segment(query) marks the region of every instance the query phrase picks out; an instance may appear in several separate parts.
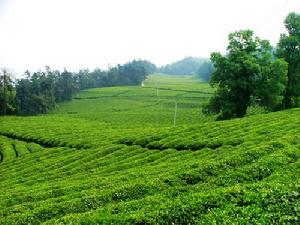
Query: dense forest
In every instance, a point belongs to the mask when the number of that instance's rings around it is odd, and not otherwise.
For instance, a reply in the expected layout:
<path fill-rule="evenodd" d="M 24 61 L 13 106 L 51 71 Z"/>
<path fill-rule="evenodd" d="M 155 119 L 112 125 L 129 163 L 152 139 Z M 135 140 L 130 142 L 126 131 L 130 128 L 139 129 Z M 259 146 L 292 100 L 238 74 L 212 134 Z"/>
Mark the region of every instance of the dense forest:
<path fill-rule="evenodd" d="M 80 90 L 90 88 L 115 86 L 134 85 L 139 85 L 145 79 L 148 74 L 152 73 L 156 70 L 156 66 L 150 62 L 145 60 L 135 60 L 131 62 L 113 67 L 106 71 L 98 69 L 91 71 L 87 69 L 83 69 L 78 72 L 74 73 L 65 69 L 62 73 L 58 70 L 53 70 L 47 66 L 44 71 L 40 71 L 32 72 L 26 71 L 23 77 L 14 82 L 10 73 L 6 69 L 2 69 L 0 76 L 0 103 L 1 115 L 10 115 L 14 114 L 25 115 L 32 115 L 47 112 L 55 107 L 57 103 L 71 100 L 74 95 Z"/>

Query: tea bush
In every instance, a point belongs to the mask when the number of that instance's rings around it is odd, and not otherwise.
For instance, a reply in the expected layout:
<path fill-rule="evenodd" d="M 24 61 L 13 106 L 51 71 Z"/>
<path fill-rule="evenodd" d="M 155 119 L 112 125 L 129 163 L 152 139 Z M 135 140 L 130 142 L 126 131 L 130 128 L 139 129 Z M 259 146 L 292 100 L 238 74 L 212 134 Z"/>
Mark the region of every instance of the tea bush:
<path fill-rule="evenodd" d="M 190 78 L 168 77 L 160 77 L 156 75 L 149 78 L 144 87 L 118 87 L 86 90 L 81 92 L 73 102 L 63 103 L 49 115 L 29 117 L 0 117 L 0 193 L 0 224 L 204 224 L 299 224 L 300 200 L 300 138 L 300 110 L 296 109 L 273 113 L 252 115 L 246 118 L 215 122 L 210 118 L 202 118 L 199 100 L 213 92 L 204 84 L 198 83 Z M 185 108 L 178 109 L 178 124 L 173 128 L 174 100 L 177 98 Z M 160 96 L 157 97 L 155 79 L 160 79 Z"/>

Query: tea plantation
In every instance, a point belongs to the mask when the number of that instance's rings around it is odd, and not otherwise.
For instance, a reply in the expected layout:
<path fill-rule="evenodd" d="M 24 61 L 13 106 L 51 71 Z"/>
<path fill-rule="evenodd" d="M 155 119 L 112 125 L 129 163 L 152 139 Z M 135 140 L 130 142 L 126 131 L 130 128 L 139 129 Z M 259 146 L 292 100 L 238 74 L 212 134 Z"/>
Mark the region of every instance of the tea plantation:
<path fill-rule="evenodd" d="M 80 92 L 72 102 L 63 103 L 49 114 L 31 117 L 0 117 L 0 224 L 194 224 L 300 224 L 300 109 L 296 109 L 267 114 L 252 112 L 246 118 L 217 122 L 201 113 L 201 107 L 214 91 L 207 85 L 199 82 L 190 77 L 152 75 L 145 82 L 143 87 L 118 87 L 91 89 Z M 173 118 L 177 102 L 177 108 L 175 126 Z"/>

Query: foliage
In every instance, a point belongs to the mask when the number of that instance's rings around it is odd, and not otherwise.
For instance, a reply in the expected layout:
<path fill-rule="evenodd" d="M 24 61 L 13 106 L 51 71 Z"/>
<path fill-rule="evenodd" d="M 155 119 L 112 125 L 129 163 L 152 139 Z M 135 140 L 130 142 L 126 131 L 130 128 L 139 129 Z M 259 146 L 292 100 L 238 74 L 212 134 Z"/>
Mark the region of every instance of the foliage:
<path fill-rule="evenodd" d="M 14 86 L 12 78 L 12 75 L 4 68 L 3 68 L 0 73 L 0 115 L 9 115 L 14 114 L 16 109 L 15 102 L 15 94 Z"/>
<path fill-rule="evenodd" d="M 88 69 L 80 70 L 76 75 L 78 84 L 80 89 L 94 88 L 99 87 L 121 86 L 128 85 L 140 85 L 143 80 L 145 80 L 148 75 L 156 71 L 156 66 L 150 62 L 145 60 L 134 60 L 131 62 L 129 62 L 123 65 L 118 65 L 109 69 L 108 71 L 103 71 L 99 69 L 96 69 L 92 71 L 86 70 Z"/>
<path fill-rule="evenodd" d="M 21 79 L 17 81 L 16 88 L 16 98 L 18 109 L 18 113 L 22 115 L 28 115 L 48 112 L 49 110 L 54 108 L 57 103 L 64 101 L 71 100 L 74 94 L 78 91 L 78 87 L 75 79 L 72 73 L 65 70 L 63 73 L 53 70 L 53 71 L 48 67 L 46 67 L 46 71 L 40 71 L 32 73 L 26 72 L 26 77 Z"/>
<path fill-rule="evenodd" d="M 300 87 L 300 14 L 294 13 L 290 13 L 286 18 L 284 23 L 287 30 L 289 34 L 282 34 L 279 42 L 277 48 L 277 56 L 283 58 L 288 64 L 288 77 L 286 86 L 287 86 L 284 98 L 284 104 L 285 108 L 299 107 Z"/>
<path fill-rule="evenodd" d="M 272 49 L 268 41 L 262 40 L 253 37 L 253 32 L 249 30 L 242 30 L 229 35 L 228 53 L 224 56 L 219 53 L 212 53 L 211 57 L 215 70 L 213 73 L 210 84 L 217 87 L 216 93 L 207 106 L 205 112 L 218 114 L 218 119 L 228 119 L 236 117 L 241 117 L 245 115 L 252 101 L 271 110 L 279 108 L 281 103 L 282 97 L 284 93 L 287 70 L 287 65 L 283 60 L 279 59 L 274 60 L 272 56 Z"/>

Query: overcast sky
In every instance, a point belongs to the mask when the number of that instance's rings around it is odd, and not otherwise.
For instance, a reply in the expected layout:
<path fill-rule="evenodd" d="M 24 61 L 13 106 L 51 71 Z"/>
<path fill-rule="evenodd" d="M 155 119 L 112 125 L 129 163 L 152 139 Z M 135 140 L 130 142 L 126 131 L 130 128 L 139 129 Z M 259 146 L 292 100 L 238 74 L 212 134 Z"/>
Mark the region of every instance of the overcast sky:
<path fill-rule="evenodd" d="M 71 70 L 100 67 L 106 69 L 109 64 L 114 65 L 121 64 L 137 58 L 147 59 L 158 65 L 162 65 L 188 56 L 209 57 L 211 52 L 216 51 L 224 53 L 227 45 L 227 38 L 229 33 L 241 29 L 253 29 L 256 35 L 263 39 L 269 39 L 274 46 L 278 41 L 280 33 L 284 32 L 283 20 L 288 13 L 293 11 L 300 12 L 300 0 L 0 0 L 0 67 L 9 67 L 19 74 L 27 69 L 36 70 L 48 65 L 56 69 L 61 69 L 65 67 Z"/>

